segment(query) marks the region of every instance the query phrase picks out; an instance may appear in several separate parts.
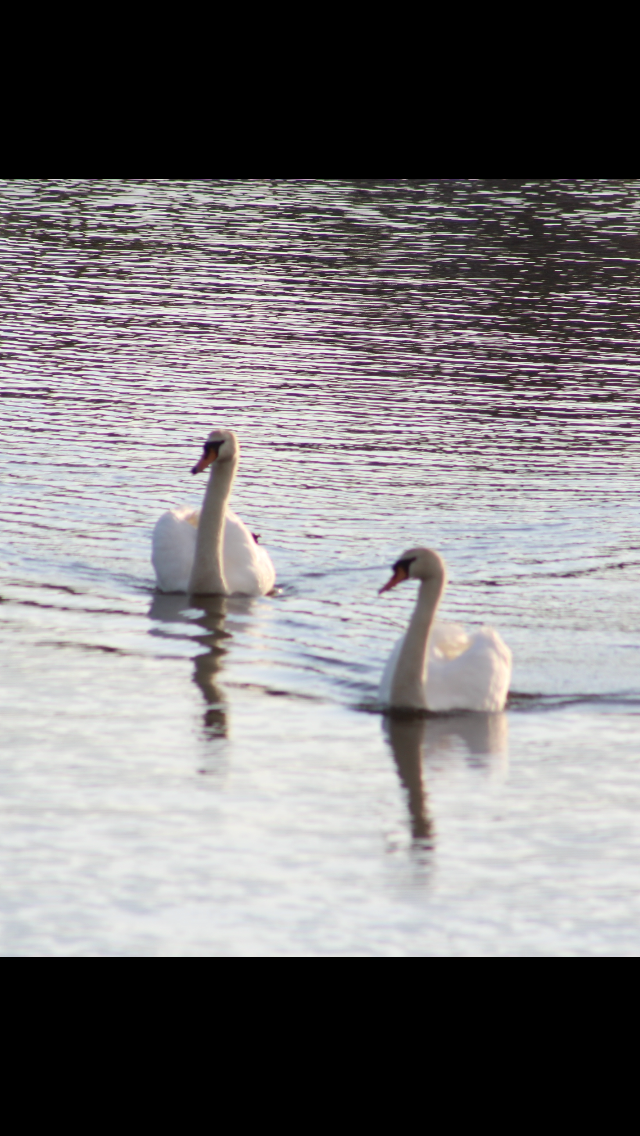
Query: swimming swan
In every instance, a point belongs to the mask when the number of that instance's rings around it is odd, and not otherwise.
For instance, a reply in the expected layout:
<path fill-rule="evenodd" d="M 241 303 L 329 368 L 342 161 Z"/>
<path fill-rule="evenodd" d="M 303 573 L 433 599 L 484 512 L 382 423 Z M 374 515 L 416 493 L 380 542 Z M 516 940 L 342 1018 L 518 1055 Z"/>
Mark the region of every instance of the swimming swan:
<path fill-rule="evenodd" d="M 201 512 L 185 507 L 165 512 L 155 525 L 152 542 L 152 560 L 159 588 L 165 592 L 217 595 L 245 594 L 254 596 L 267 594 L 274 586 L 276 575 L 271 559 L 242 521 L 227 506 L 239 461 L 240 448 L 236 434 L 229 430 L 214 429 L 207 437 L 202 456 L 191 472 L 195 475 L 212 466 Z"/>
<path fill-rule="evenodd" d="M 407 579 L 421 580 L 417 602 L 406 633 L 396 645 L 385 667 L 379 690 L 379 702 L 386 707 L 438 711 L 462 710 L 479 711 L 500 711 L 504 707 L 510 682 L 512 653 L 495 630 L 486 626 L 470 638 L 460 625 L 440 625 L 432 629 L 435 613 L 446 584 L 446 567 L 441 557 L 434 551 L 419 547 L 407 550 L 393 566 L 394 574 L 379 592 L 386 592 Z"/>

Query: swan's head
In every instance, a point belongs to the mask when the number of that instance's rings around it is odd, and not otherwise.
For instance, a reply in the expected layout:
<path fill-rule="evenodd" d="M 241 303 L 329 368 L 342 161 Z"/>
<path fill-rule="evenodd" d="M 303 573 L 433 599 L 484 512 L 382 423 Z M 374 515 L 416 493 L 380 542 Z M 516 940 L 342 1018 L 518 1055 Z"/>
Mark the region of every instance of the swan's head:
<path fill-rule="evenodd" d="M 379 594 L 389 590 L 408 579 L 417 579 L 423 581 L 436 580 L 443 588 L 446 581 L 446 566 L 439 554 L 433 550 L 421 547 L 406 550 L 393 565 L 393 574 L 390 580 L 379 590 Z"/>
<path fill-rule="evenodd" d="M 222 462 L 229 461 L 239 456 L 239 445 L 237 437 L 233 431 L 222 429 L 214 429 L 209 434 L 204 444 L 203 455 L 191 471 L 193 475 L 203 471 L 214 462 Z"/>

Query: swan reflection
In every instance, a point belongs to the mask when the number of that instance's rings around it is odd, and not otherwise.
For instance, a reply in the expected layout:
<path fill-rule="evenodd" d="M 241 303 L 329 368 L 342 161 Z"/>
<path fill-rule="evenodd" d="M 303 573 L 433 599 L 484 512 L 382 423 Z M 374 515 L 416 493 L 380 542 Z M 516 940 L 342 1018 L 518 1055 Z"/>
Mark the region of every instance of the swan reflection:
<path fill-rule="evenodd" d="M 183 636 L 190 643 L 197 642 L 207 649 L 195 657 L 193 680 L 199 688 L 207 705 L 203 720 L 207 737 L 226 738 L 228 729 L 225 696 L 215 680 L 221 669 L 226 649 L 225 642 L 232 636 L 224 629 L 229 600 L 222 596 L 200 596 L 193 600 L 184 595 L 158 593 L 154 597 L 148 615 L 156 622 L 174 625 L 182 623 L 189 626 L 191 633 Z M 154 626 L 150 634 L 175 641 L 180 635 Z M 202 628 L 202 634 L 192 634 L 195 627 Z"/>
<path fill-rule="evenodd" d="M 440 759 L 449 757 L 453 752 L 462 753 L 468 765 L 482 770 L 493 779 L 503 780 L 508 771 L 508 722 L 506 713 L 461 712 L 444 715 L 434 715 L 427 718 L 425 724 L 425 756 L 427 765 L 440 763 Z"/>
<path fill-rule="evenodd" d="M 430 845 L 435 834 L 432 820 L 428 813 L 426 791 L 424 787 L 422 771 L 422 750 L 425 734 L 425 719 L 421 717 L 408 717 L 390 716 L 385 719 L 385 731 L 393 752 L 400 780 L 407 793 L 413 840 Z"/>
<path fill-rule="evenodd" d="M 413 841 L 432 848 L 435 841 L 435 826 L 428 807 L 428 796 L 423 774 L 423 751 L 426 768 L 442 769 L 444 763 L 462 752 L 469 766 L 481 770 L 492 778 L 504 778 L 508 769 L 508 727 L 506 713 L 465 713 L 425 716 L 409 715 L 385 715 L 383 722 L 384 732 L 392 750 L 400 780 L 407 794 Z"/>

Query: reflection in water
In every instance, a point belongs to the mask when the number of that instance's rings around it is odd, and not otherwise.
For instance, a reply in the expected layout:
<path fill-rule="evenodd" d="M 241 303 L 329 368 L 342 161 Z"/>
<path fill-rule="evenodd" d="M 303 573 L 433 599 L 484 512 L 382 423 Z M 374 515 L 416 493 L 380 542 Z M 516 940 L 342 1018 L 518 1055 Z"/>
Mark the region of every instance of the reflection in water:
<path fill-rule="evenodd" d="M 425 718 L 420 716 L 405 716 L 387 715 L 385 719 L 386 733 L 392 748 L 400 779 L 407 792 L 412 828 L 413 840 L 431 844 L 434 836 L 433 823 L 427 812 L 427 803 L 422 774 L 422 746 L 425 735 Z"/>
<path fill-rule="evenodd" d="M 432 848 L 435 842 L 435 825 L 428 811 L 428 798 L 422 771 L 422 749 L 424 744 L 426 762 L 441 759 L 459 751 L 462 744 L 469 765 L 483 770 L 492 777 L 505 777 L 508 770 L 508 733 L 507 716 L 503 713 L 465 713 L 425 716 L 414 715 L 385 715 L 383 721 L 384 731 L 392 749 L 401 783 L 407 792 L 413 840 Z"/>
<path fill-rule="evenodd" d="M 504 779 L 508 771 L 508 726 L 506 713 L 481 713 L 462 712 L 443 715 L 434 715 L 426 718 L 425 749 L 427 764 L 432 760 L 443 758 L 455 751 L 459 752 L 461 743 L 468 765 L 483 770 L 494 779 Z"/>
<path fill-rule="evenodd" d="M 196 641 L 207 649 L 194 658 L 194 681 L 200 689 L 207 705 L 203 720 L 206 734 L 211 738 L 223 738 L 227 736 L 227 719 L 224 695 L 217 684 L 216 677 L 221 669 L 225 650 L 224 641 L 231 637 L 224 627 L 228 604 L 227 598 L 222 596 L 201 596 L 192 602 L 187 595 L 158 594 L 154 596 L 149 613 L 151 619 L 168 624 L 186 623 L 191 628 L 199 625 L 205 634 L 188 636 L 189 642 Z M 154 627 L 150 634 L 175 639 L 175 635 Z M 201 613 L 194 618 L 196 610 Z"/>

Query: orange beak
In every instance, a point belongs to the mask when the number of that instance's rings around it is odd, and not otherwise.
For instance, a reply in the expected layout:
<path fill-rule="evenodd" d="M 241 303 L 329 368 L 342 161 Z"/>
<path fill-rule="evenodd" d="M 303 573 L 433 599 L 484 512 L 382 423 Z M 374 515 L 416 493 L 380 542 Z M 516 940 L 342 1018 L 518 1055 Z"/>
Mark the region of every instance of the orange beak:
<path fill-rule="evenodd" d="M 215 461 L 218 455 L 218 451 L 213 447 L 206 447 L 201 458 L 191 470 L 191 474 L 197 474 L 203 471 L 211 464 Z"/>
<path fill-rule="evenodd" d="M 388 582 L 380 589 L 378 594 L 381 594 L 393 588 L 408 578 L 408 573 L 403 567 L 399 566 L 395 569 L 394 573 Z"/>

